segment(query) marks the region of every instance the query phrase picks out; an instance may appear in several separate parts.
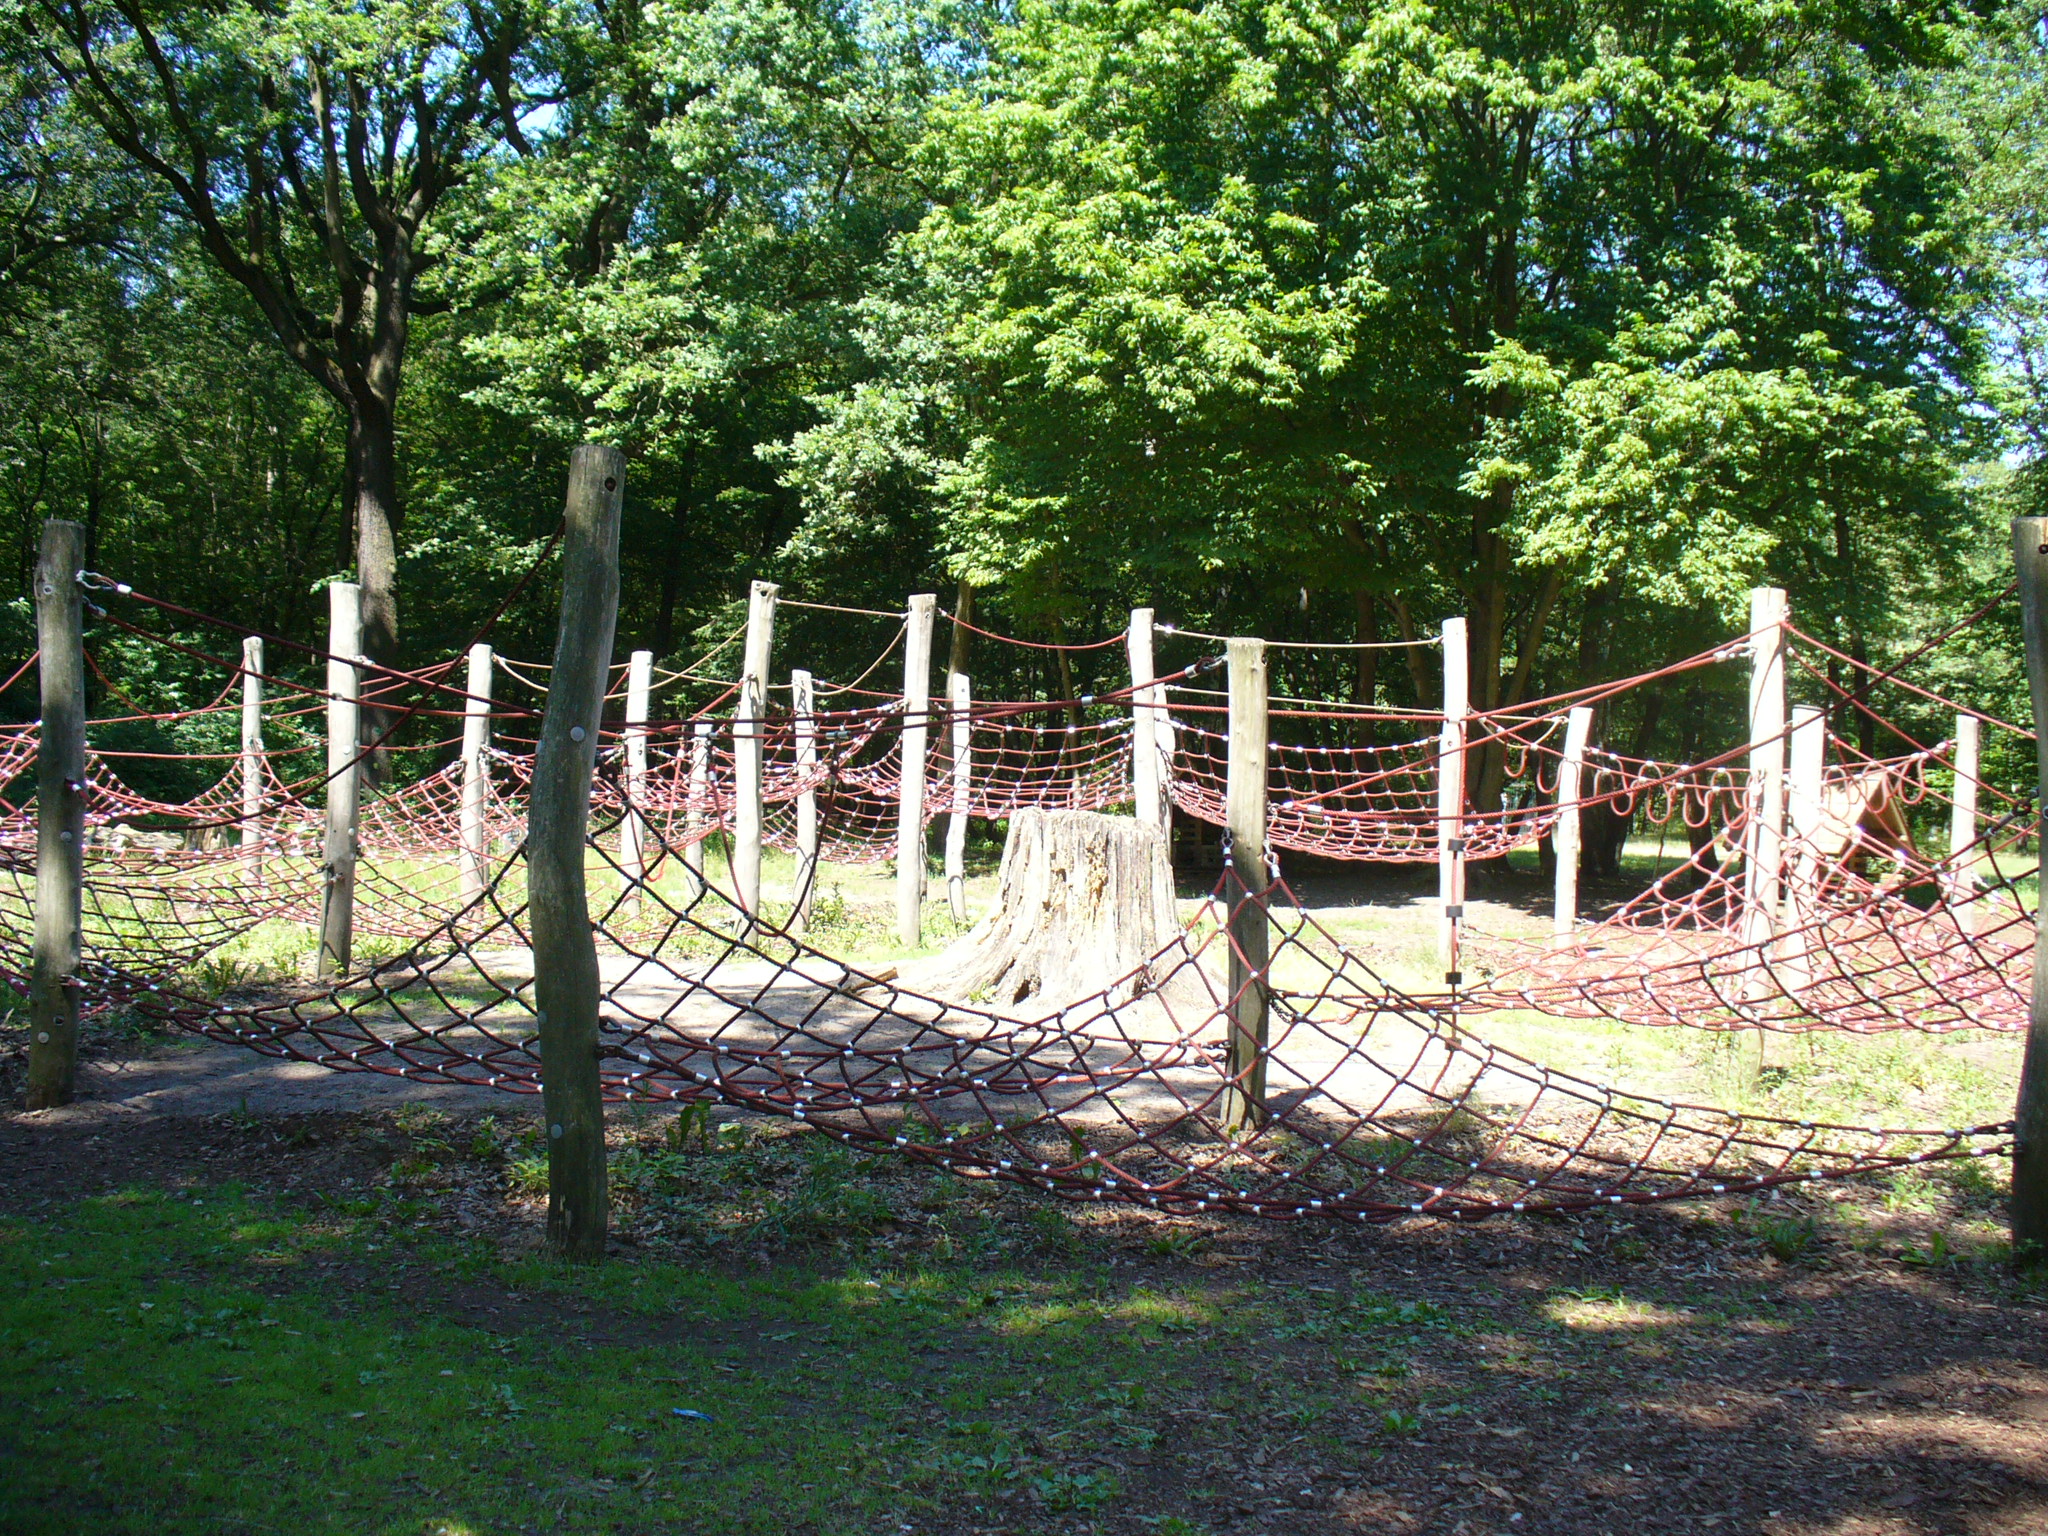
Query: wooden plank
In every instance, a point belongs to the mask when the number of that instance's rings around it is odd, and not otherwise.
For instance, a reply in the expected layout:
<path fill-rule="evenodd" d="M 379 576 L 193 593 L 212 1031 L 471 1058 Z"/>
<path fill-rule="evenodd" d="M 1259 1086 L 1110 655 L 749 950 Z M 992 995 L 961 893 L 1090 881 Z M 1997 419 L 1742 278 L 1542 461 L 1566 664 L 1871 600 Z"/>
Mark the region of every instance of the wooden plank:
<path fill-rule="evenodd" d="M 548 1249 L 579 1262 L 603 1259 L 608 1224 L 606 1156 L 599 1065 L 600 978 L 585 885 L 589 798 L 610 666 L 619 588 L 619 519 L 626 459 L 615 447 L 582 445 L 572 455 L 564 517 L 562 601 L 549 693 L 532 777 L 527 851 L 536 1015 L 540 1044 L 543 1110 L 549 1149 Z"/>
<path fill-rule="evenodd" d="M 949 723 L 951 740 L 951 801 L 944 860 L 950 910 L 956 922 L 964 924 L 969 919 L 964 886 L 964 856 L 968 830 L 972 775 L 972 705 L 971 682 L 966 674 L 954 671 L 948 678 Z"/>
<path fill-rule="evenodd" d="M 924 800 L 930 702 L 930 664 L 936 601 L 934 594 L 920 594 L 910 598 L 906 619 L 897 852 L 897 937 L 903 948 L 917 948 L 922 940 L 922 903 L 925 883 Z"/>
<path fill-rule="evenodd" d="M 2016 1105 L 2011 1207 L 2013 1262 L 2026 1268 L 2048 1263 L 2048 923 L 2037 919 L 2028 1028 Z M 2039 851 L 2037 891 L 2048 891 L 2048 827 L 2040 819 L 2048 804 L 2048 518 L 2024 517 L 2012 520 L 2012 540 L 2019 583 L 2026 662 L 2037 748 L 2036 838 Z"/>
<path fill-rule="evenodd" d="M 360 735 L 361 588 L 355 583 L 336 582 L 329 585 L 330 609 L 327 672 L 327 771 L 321 931 L 317 973 L 327 979 L 347 974 L 352 965 L 353 900 L 356 875 L 362 746 Z"/>
<path fill-rule="evenodd" d="M 85 563 L 86 531 L 82 524 L 55 519 L 44 522 L 34 583 L 39 648 L 40 716 L 37 773 L 37 856 L 30 997 L 31 1031 L 27 1067 L 26 1108 L 37 1111 L 69 1103 L 74 1095 L 77 1057 L 86 794 L 86 705 L 82 631 L 82 592 L 77 578 Z"/>
<path fill-rule="evenodd" d="M 778 589 L 777 585 L 756 580 L 750 586 L 747 628 L 734 725 L 734 755 L 735 769 L 732 871 L 737 900 L 750 921 L 759 917 L 764 813 L 763 767 L 767 716 L 766 693 Z"/>
<path fill-rule="evenodd" d="M 1558 938 L 1567 938 L 1575 932 L 1582 842 L 1583 770 L 1594 710 L 1581 706 L 1569 710 L 1558 778 L 1558 820 L 1553 834 L 1554 870 L 1553 933 Z"/>
<path fill-rule="evenodd" d="M 485 887 L 489 853 L 486 828 L 494 657 L 490 645 L 478 642 L 468 650 L 461 766 L 461 797 L 458 828 L 462 902 L 467 905 L 479 899 Z"/>
<path fill-rule="evenodd" d="M 1228 640 L 1229 720 L 1226 815 L 1229 850 L 1224 886 L 1229 947 L 1228 985 L 1229 1033 L 1227 1060 L 1231 1083 L 1223 1099 L 1223 1123 L 1234 1134 L 1246 1133 L 1262 1123 L 1265 1115 L 1269 1010 L 1270 935 L 1266 898 L 1269 882 L 1266 842 L 1269 739 L 1269 690 L 1265 641 L 1253 637 Z"/>
<path fill-rule="evenodd" d="M 817 790 L 806 783 L 797 796 L 795 870 L 791 932 L 800 933 L 806 931 L 818 876 L 819 828 Z M 818 759 L 814 677 L 810 671 L 796 668 L 791 675 L 791 685 L 796 767 L 801 783 L 815 773 Z"/>

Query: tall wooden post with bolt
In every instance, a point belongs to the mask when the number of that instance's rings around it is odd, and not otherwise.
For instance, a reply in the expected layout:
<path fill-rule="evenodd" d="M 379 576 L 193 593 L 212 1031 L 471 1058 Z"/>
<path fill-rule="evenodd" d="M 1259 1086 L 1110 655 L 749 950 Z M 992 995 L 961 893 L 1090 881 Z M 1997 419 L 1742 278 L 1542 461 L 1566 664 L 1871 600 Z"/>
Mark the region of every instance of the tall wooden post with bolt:
<path fill-rule="evenodd" d="M 1954 788 L 1951 808 L 1950 851 L 1947 899 L 1960 929 L 1968 935 L 1979 930 L 1978 888 L 1980 853 L 1977 849 L 1981 750 L 1980 720 L 1974 715 L 1960 714 L 1956 717 L 1954 756 Z"/>
<path fill-rule="evenodd" d="M 764 817 L 764 749 L 767 726 L 766 690 L 778 589 L 777 585 L 755 580 L 750 589 L 746 637 L 734 727 L 735 790 L 732 869 L 737 899 L 749 923 L 759 918 Z"/>
<path fill-rule="evenodd" d="M 2011 1212 L 2014 1262 L 2029 1267 L 2048 1262 L 2048 923 L 2037 921 L 2028 1029 L 2016 1107 Z M 2036 831 L 2039 850 L 2039 888 L 2048 892 L 2048 827 L 2040 820 L 2048 804 L 2048 518 L 2025 517 L 2012 520 L 2012 539 L 2019 584 L 2027 670 L 2037 742 Z"/>
<path fill-rule="evenodd" d="M 936 599 L 932 593 L 912 596 L 906 616 L 905 653 L 897 843 L 897 937 L 904 948 L 914 948 L 921 942 L 925 865 L 924 825 L 925 777 L 930 709 L 930 666 Z"/>
<path fill-rule="evenodd" d="M 38 832 L 30 1007 L 31 1020 L 26 1107 L 32 1111 L 66 1104 L 74 1097 L 79 1006 L 76 973 L 80 964 L 86 793 L 85 691 L 82 640 L 82 594 L 77 578 L 84 565 L 85 530 L 82 524 L 51 519 L 44 524 L 34 582 L 39 647 L 41 720 L 38 743 L 37 804 Z"/>
<path fill-rule="evenodd" d="M 1142 608 L 1131 611 L 1126 641 L 1132 679 L 1132 777 L 1135 817 L 1140 823 L 1158 828 L 1164 836 L 1170 835 L 1168 764 L 1166 745 L 1170 738 L 1170 727 L 1165 716 L 1165 688 L 1156 681 L 1154 609 Z"/>
<path fill-rule="evenodd" d="M 629 658 L 625 712 L 623 785 L 626 810 L 620 825 L 620 868 L 633 909 L 640 909 L 645 883 L 647 827 L 640 807 L 644 804 L 648 769 L 648 720 L 651 695 L 653 652 L 636 649 Z"/>
<path fill-rule="evenodd" d="M 241 807 L 239 841 L 250 876 L 261 879 L 263 830 L 261 816 L 265 797 L 263 764 L 264 746 L 262 723 L 264 650 L 262 638 L 252 635 L 243 639 L 241 676 L 242 688 L 240 731 Z"/>
<path fill-rule="evenodd" d="M 488 644 L 477 643 L 468 652 L 461 766 L 461 794 L 458 831 L 461 899 L 465 907 L 479 898 L 485 888 L 489 849 L 486 828 L 486 812 L 489 777 L 490 712 L 493 683 L 493 650 Z"/>
<path fill-rule="evenodd" d="M 817 875 L 819 848 L 818 806 L 815 785 L 810 782 L 817 769 L 818 755 L 814 678 L 808 670 L 796 669 L 791 674 L 792 708 L 796 770 L 801 787 L 797 795 L 795 869 L 791 931 L 800 934 L 807 928 Z"/>
<path fill-rule="evenodd" d="M 327 671 L 327 747 L 326 822 L 323 852 L 322 920 L 317 970 L 322 978 L 346 974 L 352 965 L 353 900 L 356 877 L 361 766 L 360 717 L 360 662 L 362 639 L 360 586 L 338 582 L 329 586 L 330 612 Z"/>
<path fill-rule="evenodd" d="M 1266 893 L 1269 883 L 1266 843 L 1269 703 L 1266 642 L 1253 638 L 1234 638 L 1227 641 L 1229 706 L 1226 820 L 1230 840 L 1229 863 L 1224 884 L 1229 945 L 1228 986 L 1229 1034 L 1227 1060 L 1231 1081 L 1224 1098 L 1223 1121 L 1232 1135 L 1247 1133 L 1263 1123 L 1267 1077 L 1269 933 Z"/>
<path fill-rule="evenodd" d="M 1584 760 L 1588 748 L 1593 711 L 1581 705 L 1568 712 L 1565 741 L 1558 773 L 1558 821 L 1553 835 L 1554 871 L 1553 934 L 1560 939 L 1568 938 L 1575 932 L 1582 842 L 1582 813 Z"/>
<path fill-rule="evenodd" d="M 944 865 L 950 908 L 955 921 L 964 924 L 969 916 L 964 885 L 964 862 L 971 802 L 972 770 L 972 700 L 970 679 L 966 673 L 952 672 L 948 679 L 948 712 L 951 747 L 951 784 L 950 813 L 945 844 Z"/>
<path fill-rule="evenodd" d="M 577 1261 L 602 1259 L 608 1224 L 606 1158 L 598 1056 L 600 974 L 584 884 L 589 799 L 615 627 L 619 585 L 619 523 L 626 461 L 616 448 L 584 445 L 572 454 L 563 539 L 563 594 L 551 682 L 533 773 L 527 852 L 544 1115 L 549 1147 L 548 1247 Z"/>
<path fill-rule="evenodd" d="M 1466 721 L 1469 710 L 1469 657 L 1466 618 L 1454 617 L 1444 620 L 1441 635 L 1444 682 L 1443 713 L 1438 756 L 1439 957 L 1449 985 L 1460 985 L 1460 942 L 1465 894 Z"/>

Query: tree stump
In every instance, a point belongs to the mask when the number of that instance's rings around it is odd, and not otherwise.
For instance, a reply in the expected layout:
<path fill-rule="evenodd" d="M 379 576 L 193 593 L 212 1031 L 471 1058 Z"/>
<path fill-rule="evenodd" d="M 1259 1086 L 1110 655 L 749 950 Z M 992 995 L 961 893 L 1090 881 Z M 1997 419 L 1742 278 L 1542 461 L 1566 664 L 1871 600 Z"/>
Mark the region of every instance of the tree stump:
<path fill-rule="evenodd" d="M 1000 875 L 998 905 L 976 928 L 937 958 L 919 988 L 933 994 L 1009 1010 L 1028 1004 L 1039 1017 L 1112 987 L 1118 1003 L 1156 989 L 1170 960 L 1155 968 L 1151 962 L 1180 933 L 1165 837 L 1131 817 L 1085 812 L 1024 809 L 1011 819 Z"/>

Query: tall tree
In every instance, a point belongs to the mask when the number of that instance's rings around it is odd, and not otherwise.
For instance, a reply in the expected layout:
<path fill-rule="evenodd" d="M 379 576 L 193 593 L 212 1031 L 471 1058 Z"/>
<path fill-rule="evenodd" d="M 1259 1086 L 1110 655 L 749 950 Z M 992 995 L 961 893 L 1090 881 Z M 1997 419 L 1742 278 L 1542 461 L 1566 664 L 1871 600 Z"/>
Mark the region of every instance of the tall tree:
<path fill-rule="evenodd" d="M 991 40 L 988 70 L 938 110 L 919 158 L 937 202 L 865 309 L 874 378 L 827 403 L 827 421 L 793 445 L 791 473 L 827 527 L 911 478 L 931 497 L 959 572 L 1056 607 L 1095 584 L 1143 588 L 1195 569 L 1252 591 L 1347 584 L 1381 596 L 1403 631 L 1443 611 L 1468 613 L 1475 704 L 1511 703 L 1535 678 L 1541 646 L 1580 588 L 1618 579 L 1677 604 L 1724 598 L 1814 538 L 1830 546 L 1837 508 L 1857 519 L 1939 512 L 1980 365 L 1955 157 L 1913 109 L 1921 75 L 1959 57 L 1949 5 L 1842 0 L 1338 4 L 1320 0 L 1026 0 Z M 1568 502 L 1551 470 L 1600 456 L 1604 501 Z M 1633 438 L 1599 410 L 1630 398 Z M 1713 432 L 1716 401 L 1737 429 L 1724 449 Z"/>
<path fill-rule="evenodd" d="M 525 55 L 534 13 L 524 5 L 363 0 L 288 6 L 260 0 L 29 0 L 39 20 L 39 56 L 109 142 L 168 189 L 208 257 L 249 295 L 288 356 L 330 396 L 346 421 L 346 497 L 353 517 L 367 650 L 379 659 L 395 659 L 398 636 L 397 411 L 420 282 L 438 260 L 429 237 L 435 215 L 485 156 L 526 145 Z"/>

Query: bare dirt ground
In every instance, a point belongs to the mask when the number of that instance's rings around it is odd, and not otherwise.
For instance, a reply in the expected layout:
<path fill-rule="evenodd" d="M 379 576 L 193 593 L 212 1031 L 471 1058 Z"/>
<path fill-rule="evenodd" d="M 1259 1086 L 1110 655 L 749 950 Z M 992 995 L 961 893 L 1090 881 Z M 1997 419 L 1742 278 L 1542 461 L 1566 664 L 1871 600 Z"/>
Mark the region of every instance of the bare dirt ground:
<path fill-rule="evenodd" d="M 1425 1222 L 1369 1229 L 1077 1208 L 1013 1189 L 993 1193 L 893 1168 L 862 1171 L 867 1215 L 835 1231 L 829 1218 L 773 1236 L 725 1219 L 736 1194 L 712 1180 L 621 1188 L 615 1251 L 623 1262 L 747 1271 L 957 1263 L 968 1225 L 1003 1263 L 1125 1294 L 1203 1298 L 1223 1317 L 1290 1298 L 1285 1325 L 1192 1328 L 1156 1341 L 1161 1385 L 1145 1408 L 1161 1432 L 1148 1449 L 1083 1444 L 1033 1410 L 1029 1383 L 1021 1384 L 1016 1410 L 1036 1450 L 1066 1467 L 1114 1472 L 1125 1491 L 1108 1510 L 1060 1515 L 1005 1494 L 919 1530 L 1169 1532 L 1442 1533 L 1446 1536 L 1683 1532 L 1800 1536 L 2028 1536 L 2048 1530 L 2048 1288 L 2010 1275 L 1994 1242 L 1998 1189 L 1941 1179 L 1579 1219 L 1507 1219 L 1460 1229 Z M 419 1227 L 489 1241 L 508 1257 L 535 1249 L 543 1210 L 514 1155 L 537 1108 L 533 1099 L 275 1062 L 226 1047 L 102 1035 L 91 1040 L 78 1104 L 53 1112 L 0 1114 L 0 1212 L 31 1219 L 101 1190 L 239 1184 L 290 1209 L 400 1188 Z M 586 1307 L 536 1307 L 502 1283 L 397 1266 L 383 1275 L 316 1272 L 285 1283 L 372 1286 L 500 1333 L 541 1328 L 600 1343 L 624 1325 Z M 662 1147 L 665 1119 L 616 1115 L 617 1154 Z M 0 1078 L 17 1106 L 22 1033 L 0 1029 Z M 734 1359 L 780 1347 L 761 1338 L 733 1338 Z"/>

